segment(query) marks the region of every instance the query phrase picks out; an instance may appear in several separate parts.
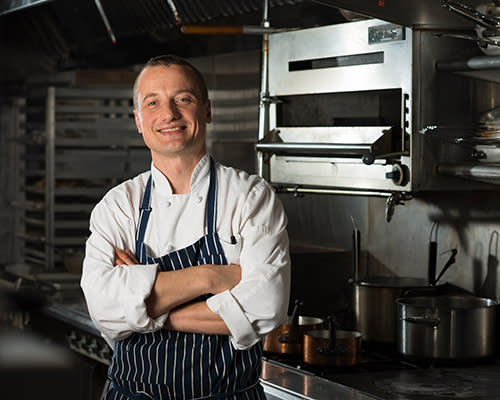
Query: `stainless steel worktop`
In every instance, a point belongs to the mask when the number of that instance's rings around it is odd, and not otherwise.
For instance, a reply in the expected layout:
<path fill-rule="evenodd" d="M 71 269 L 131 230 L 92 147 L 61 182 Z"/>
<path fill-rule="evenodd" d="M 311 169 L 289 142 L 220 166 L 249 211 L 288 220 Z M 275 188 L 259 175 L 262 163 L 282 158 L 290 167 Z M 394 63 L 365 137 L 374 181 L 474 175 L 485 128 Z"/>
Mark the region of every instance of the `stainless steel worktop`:
<path fill-rule="evenodd" d="M 387 367 L 344 369 L 332 369 L 314 373 L 304 368 L 297 368 L 264 357 L 261 381 L 268 400 L 329 400 L 333 399 L 340 400 L 412 400 L 416 399 L 437 400 L 453 398 L 468 400 L 495 400 L 500 398 L 500 364 L 496 359 L 478 365 L 460 366 L 431 366 L 426 367 L 412 366 Z M 44 308 L 44 314 L 68 325 L 71 329 L 68 339 L 69 345 L 73 350 L 108 365 L 111 357 L 111 350 L 102 338 L 90 319 L 84 301 L 80 300 L 71 302 L 54 302 Z"/>
<path fill-rule="evenodd" d="M 376 397 L 346 386 L 333 382 L 294 368 L 289 368 L 279 363 L 271 361 L 263 361 L 261 382 L 264 388 L 268 400 L 282 399 L 285 400 L 308 399 L 327 400 L 359 400 L 382 399 L 381 397 Z"/>
<path fill-rule="evenodd" d="M 279 399 L 288 400 L 306 399 L 323 400 L 359 400 L 382 399 L 379 397 L 374 397 L 340 384 L 321 378 L 310 373 L 293 368 L 273 361 L 263 360 L 263 369 L 261 381 L 268 400 L 275 400 Z M 91 321 L 83 301 L 76 301 L 72 302 L 54 302 L 46 306 L 43 312 L 49 317 L 54 318 L 74 328 L 68 337 L 68 341 L 72 349 L 91 358 L 107 363 L 104 354 L 100 334 Z"/>

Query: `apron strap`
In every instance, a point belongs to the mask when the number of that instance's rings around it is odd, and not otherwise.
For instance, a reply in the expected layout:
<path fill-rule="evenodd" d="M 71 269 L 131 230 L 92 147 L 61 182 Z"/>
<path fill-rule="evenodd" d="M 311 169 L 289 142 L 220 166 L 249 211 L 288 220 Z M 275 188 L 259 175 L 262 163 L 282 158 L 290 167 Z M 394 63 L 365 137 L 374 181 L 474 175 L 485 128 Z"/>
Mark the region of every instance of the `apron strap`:
<path fill-rule="evenodd" d="M 217 180 L 216 175 L 215 164 L 212 158 L 210 156 L 210 183 L 208 192 L 207 205 L 207 232 L 210 236 L 212 234 L 216 231 L 217 209 Z"/>
<path fill-rule="evenodd" d="M 147 263 L 147 259 L 146 248 L 143 243 L 147 225 L 151 211 L 151 200 L 152 178 L 151 174 L 148 179 L 142 199 L 140 210 L 139 227 L 136 234 L 136 244 L 135 255 L 141 264 Z"/>

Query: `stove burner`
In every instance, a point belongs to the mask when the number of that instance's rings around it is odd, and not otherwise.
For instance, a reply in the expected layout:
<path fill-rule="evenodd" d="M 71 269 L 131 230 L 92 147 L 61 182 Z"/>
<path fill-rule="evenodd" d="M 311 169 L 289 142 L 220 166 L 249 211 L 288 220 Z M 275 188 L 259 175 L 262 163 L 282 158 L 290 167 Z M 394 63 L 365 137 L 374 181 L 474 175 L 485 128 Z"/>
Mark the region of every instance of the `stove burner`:
<path fill-rule="evenodd" d="M 456 384 L 452 383 L 430 382 L 398 382 L 384 380 L 376 384 L 388 391 L 400 394 L 425 395 L 433 395 L 434 397 L 438 397 L 449 398 L 447 397 L 455 398 L 468 397 L 474 393 L 467 394 L 472 390 L 472 386 L 461 383 Z"/>
<path fill-rule="evenodd" d="M 398 379 L 393 377 L 376 381 L 375 385 L 385 392 L 400 395 L 397 399 L 411 399 L 422 398 L 445 399 L 449 398 L 460 399 L 500 398 L 500 384 L 499 380 L 500 376 L 498 369 L 467 369 L 435 369 L 412 371 L 400 371 Z"/>

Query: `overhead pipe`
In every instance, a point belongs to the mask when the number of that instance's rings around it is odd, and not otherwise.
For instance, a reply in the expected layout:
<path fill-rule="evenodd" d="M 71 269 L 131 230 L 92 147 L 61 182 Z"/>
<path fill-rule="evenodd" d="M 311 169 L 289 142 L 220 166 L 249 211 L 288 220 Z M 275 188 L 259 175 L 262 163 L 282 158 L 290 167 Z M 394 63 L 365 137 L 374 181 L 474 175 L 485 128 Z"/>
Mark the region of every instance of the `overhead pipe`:
<path fill-rule="evenodd" d="M 268 33 L 264 33 L 262 38 L 261 85 L 259 107 L 258 141 L 262 141 L 269 130 L 269 76 L 268 78 L 269 70 L 269 37 Z M 262 23 L 261 24 L 263 28 L 270 28 L 271 25 L 269 19 L 269 0 L 264 0 L 263 15 Z M 261 151 L 257 151 L 257 175 L 264 177 L 264 155 Z"/>
<path fill-rule="evenodd" d="M 22 10 L 31 7 L 36 6 L 54 1 L 55 0 L 25 0 L 23 1 L 17 1 L 3 2 L 0 6 L 0 16 L 8 14 Z"/>
<path fill-rule="evenodd" d="M 182 25 L 181 32 L 188 34 L 238 34 L 261 35 L 269 33 L 274 33 L 288 31 L 296 29 L 297 28 L 274 28 L 262 26 L 246 25 L 233 25 L 235 26 L 227 25 Z"/>
<path fill-rule="evenodd" d="M 179 26 L 182 24 L 179 13 L 173 0 L 167 0 L 167 2 L 171 9 L 174 15 L 175 21 L 176 21 L 176 25 Z"/>
<path fill-rule="evenodd" d="M 441 71 L 458 71 L 475 70 L 479 70 L 500 69 L 500 56 L 477 56 L 461 61 L 440 61 L 436 63 L 436 68 Z"/>
<path fill-rule="evenodd" d="M 437 173 L 440 175 L 445 175 L 476 180 L 483 181 L 496 184 L 500 183 L 500 164 L 490 164 L 482 163 L 484 164 L 458 165 L 437 165 Z"/>
<path fill-rule="evenodd" d="M 116 44 L 117 41 L 113 31 L 109 22 L 106 15 L 101 3 L 100 0 L 94 0 L 96 6 L 99 12 L 109 35 L 113 44 Z"/>

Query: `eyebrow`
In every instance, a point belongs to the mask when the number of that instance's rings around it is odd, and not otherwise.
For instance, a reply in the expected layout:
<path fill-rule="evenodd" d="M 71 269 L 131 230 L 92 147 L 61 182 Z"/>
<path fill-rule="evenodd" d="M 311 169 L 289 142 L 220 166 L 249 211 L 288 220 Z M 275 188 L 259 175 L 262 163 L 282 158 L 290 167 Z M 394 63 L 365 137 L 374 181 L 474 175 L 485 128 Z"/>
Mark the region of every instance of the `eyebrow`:
<path fill-rule="evenodd" d="M 145 104 L 143 103 L 148 99 L 152 97 L 154 97 L 158 96 L 158 93 L 154 92 L 152 93 L 150 93 L 145 96 L 142 100 L 141 104 Z"/>

